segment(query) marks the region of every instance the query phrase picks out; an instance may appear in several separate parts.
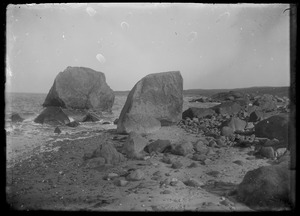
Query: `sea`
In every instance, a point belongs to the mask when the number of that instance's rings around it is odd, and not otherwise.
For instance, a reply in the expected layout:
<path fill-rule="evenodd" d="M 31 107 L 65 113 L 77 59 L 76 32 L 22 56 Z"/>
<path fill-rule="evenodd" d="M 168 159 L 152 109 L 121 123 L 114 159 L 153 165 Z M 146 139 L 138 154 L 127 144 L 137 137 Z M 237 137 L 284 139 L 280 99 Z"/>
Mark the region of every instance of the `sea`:
<path fill-rule="evenodd" d="M 113 124 L 113 121 L 118 118 L 127 98 L 127 93 L 118 92 L 120 93 L 115 93 L 115 100 L 112 108 L 112 112 L 108 113 L 103 112 L 101 121 L 97 122 L 80 122 L 79 126 L 74 128 L 66 126 L 59 126 L 62 132 L 61 134 L 55 134 L 54 132 L 55 126 L 35 123 L 34 120 L 44 109 L 42 105 L 47 95 L 44 93 L 5 93 L 5 119 L 6 141 L 6 162 L 8 168 L 23 160 L 41 152 L 48 151 L 58 151 L 57 147 L 52 147 L 54 143 L 66 140 L 84 139 L 95 136 L 102 133 L 104 131 L 110 129 L 116 129 L 116 125 Z M 183 111 L 192 106 L 208 107 L 212 105 L 194 104 L 189 103 L 189 101 L 194 96 L 184 96 Z M 18 113 L 21 117 L 25 119 L 23 122 L 13 123 L 11 120 L 12 113 Z M 109 122 L 109 124 L 101 124 L 104 122 Z"/>
<path fill-rule="evenodd" d="M 80 122 L 79 126 L 75 128 L 64 126 L 59 126 L 62 132 L 61 134 L 55 134 L 54 131 L 55 127 L 47 124 L 39 124 L 34 122 L 34 119 L 42 112 L 44 108 L 42 105 L 47 95 L 42 93 L 5 93 L 5 120 L 6 142 L 6 156 L 7 168 L 35 154 L 45 151 L 54 151 L 58 149 L 52 148 L 51 147 L 55 142 L 67 140 L 82 139 L 94 136 L 108 129 L 114 129 L 117 127 L 112 122 L 117 118 L 118 118 L 127 98 L 127 94 L 123 94 L 115 95 L 115 100 L 112 108 L 112 112 L 103 112 L 101 121 L 97 122 Z M 17 113 L 25 120 L 22 122 L 13 123 L 11 120 L 11 116 L 13 113 Z M 109 124 L 101 124 L 104 122 L 109 122 Z"/>

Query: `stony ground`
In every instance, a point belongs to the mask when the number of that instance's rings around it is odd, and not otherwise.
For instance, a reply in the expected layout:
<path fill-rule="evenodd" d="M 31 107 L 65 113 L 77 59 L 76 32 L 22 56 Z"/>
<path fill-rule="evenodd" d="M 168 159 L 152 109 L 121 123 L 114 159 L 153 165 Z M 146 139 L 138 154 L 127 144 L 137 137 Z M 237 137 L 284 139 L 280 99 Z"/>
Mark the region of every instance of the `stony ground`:
<path fill-rule="evenodd" d="M 127 160 L 116 166 L 108 165 L 90 168 L 84 159 L 84 155 L 96 149 L 102 141 L 102 134 L 107 133 L 110 140 L 118 151 L 128 135 L 117 135 L 114 130 L 96 132 L 94 137 L 75 139 L 60 141 L 44 146 L 41 152 L 38 146 L 33 156 L 7 169 L 6 187 L 7 201 L 13 209 L 24 210 L 38 210 L 42 209 L 51 210 L 60 210 L 115 211 L 178 211 L 182 210 L 201 211 L 253 211 L 237 201 L 234 189 L 242 180 L 246 172 L 271 163 L 268 159 L 262 158 L 258 159 L 252 155 L 254 149 L 250 147 L 242 148 L 230 146 L 220 147 L 210 147 L 209 159 L 205 164 L 192 160 L 190 156 L 165 155 L 160 153 L 150 155 L 143 160 Z M 156 133 L 144 137 L 149 141 L 159 139 L 167 139 L 173 142 L 184 140 L 195 142 L 200 139 L 200 134 L 189 134 L 177 126 L 164 127 Z M 129 170 L 141 169 L 145 175 L 142 179 L 135 181 L 129 181 L 125 186 L 117 186 L 119 181 L 124 179 Z M 162 157 L 169 157 L 173 163 L 177 161 L 177 167 L 162 161 Z M 197 185 L 184 183 L 189 179 L 195 179 L 198 183 Z M 108 173 L 112 177 L 107 178 Z M 56 135 L 58 137 L 67 135 Z"/>

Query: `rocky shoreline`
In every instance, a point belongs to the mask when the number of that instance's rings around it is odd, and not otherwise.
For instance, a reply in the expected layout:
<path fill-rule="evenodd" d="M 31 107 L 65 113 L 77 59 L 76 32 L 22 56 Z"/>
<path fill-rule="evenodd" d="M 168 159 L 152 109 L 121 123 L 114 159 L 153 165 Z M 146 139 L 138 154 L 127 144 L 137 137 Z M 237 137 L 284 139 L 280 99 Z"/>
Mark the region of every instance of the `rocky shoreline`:
<path fill-rule="evenodd" d="M 119 151 L 127 140 L 129 135 L 118 135 L 115 130 L 110 130 L 85 139 L 57 142 L 50 148 L 57 148 L 57 151 L 45 152 L 35 155 L 12 167 L 7 170 L 7 200 L 13 209 L 24 210 L 37 210 L 41 209 L 52 210 L 60 210 L 113 211 L 179 211 L 183 210 L 200 211 L 251 211 L 252 209 L 243 204 L 236 196 L 237 187 L 247 172 L 277 161 L 267 158 L 258 158 L 253 155 L 254 148 L 250 147 L 218 146 L 198 146 L 207 149 L 207 158 L 196 159 L 192 153 L 185 156 L 168 153 L 153 152 L 145 155 L 143 159 L 126 159 L 117 165 L 104 164 L 101 160 L 88 161 L 87 156 L 105 142 L 110 144 Z M 168 137 L 172 144 L 183 140 L 193 143 L 198 143 L 204 138 L 200 135 L 187 133 L 177 126 L 163 127 L 158 133 L 148 135 L 144 137 L 148 143 Z M 280 206 L 279 210 L 289 209 Z M 278 210 L 274 205 L 271 210 Z M 140 170 L 140 173 L 132 173 Z M 131 174 L 131 178 L 126 177 Z"/>

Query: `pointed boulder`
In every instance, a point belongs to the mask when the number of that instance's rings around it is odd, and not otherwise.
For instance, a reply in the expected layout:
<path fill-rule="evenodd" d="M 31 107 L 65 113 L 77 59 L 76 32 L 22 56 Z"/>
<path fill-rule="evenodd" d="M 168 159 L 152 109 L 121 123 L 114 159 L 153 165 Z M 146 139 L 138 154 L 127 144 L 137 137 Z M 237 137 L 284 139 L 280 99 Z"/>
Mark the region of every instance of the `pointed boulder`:
<path fill-rule="evenodd" d="M 132 131 L 135 131 L 139 133 L 150 133 L 158 130 L 162 126 L 176 124 L 181 118 L 183 99 L 183 80 L 179 70 L 174 72 L 166 72 L 150 74 L 143 78 L 133 87 L 128 96 L 125 104 L 122 110 L 118 121 L 117 130 L 120 133 L 128 133 Z M 142 131 L 138 129 L 142 127 Z"/>

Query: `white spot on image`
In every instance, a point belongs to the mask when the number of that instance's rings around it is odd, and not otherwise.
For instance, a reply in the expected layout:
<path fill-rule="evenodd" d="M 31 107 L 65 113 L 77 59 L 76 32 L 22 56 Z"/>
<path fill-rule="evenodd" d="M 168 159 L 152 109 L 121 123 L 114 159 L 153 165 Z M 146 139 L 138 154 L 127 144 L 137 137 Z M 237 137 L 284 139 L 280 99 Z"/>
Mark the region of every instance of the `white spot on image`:
<path fill-rule="evenodd" d="M 129 24 L 128 23 L 123 21 L 122 23 L 121 21 L 121 27 L 123 30 L 127 30 L 129 28 Z"/>
<path fill-rule="evenodd" d="M 220 14 L 217 20 L 216 21 L 216 22 L 220 22 L 222 19 L 230 16 L 230 13 L 228 12 L 224 12 L 226 13 L 222 13 L 221 16 Z"/>
<path fill-rule="evenodd" d="M 126 15 L 126 19 L 127 17 L 128 19 L 132 17 L 133 13 L 131 12 L 130 12 Z"/>
<path fill-rule="evenodd" d="M 188 36 L 188 40 L 189 42 L 193 42 L 197 37 L 197 32 L 191 31 L 193 32 L 190 32 Z"/>
<path fill-rule="evenodd" d="M 101 54 L 97 54 L 96 57 L 97 60 L 102 64 L 104 64 L 106 61 L 105 57 Z"/>
<path fill-rule="evenodd" d="M 274 61 L 274 58 L 272 57 L 269 59 L 272 61 Z"/>
<path fill-rule="evenodd" d="M 86 11 L 91 17 L 95 15 L 96 13 L 96 12 L 92 7 L 88 7 L 87 6 Z"/>
<path fill-rule="evenodd" d="M 16 41 L 17 40 L 17 36 L 13 35 L 13 40 Z"/>

